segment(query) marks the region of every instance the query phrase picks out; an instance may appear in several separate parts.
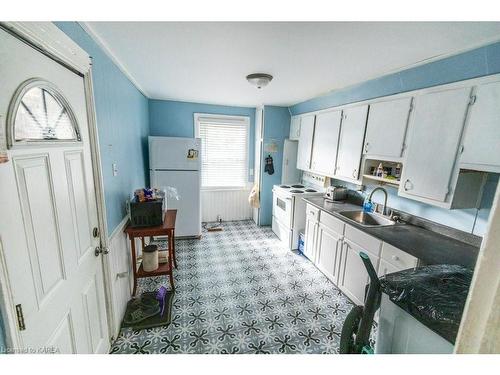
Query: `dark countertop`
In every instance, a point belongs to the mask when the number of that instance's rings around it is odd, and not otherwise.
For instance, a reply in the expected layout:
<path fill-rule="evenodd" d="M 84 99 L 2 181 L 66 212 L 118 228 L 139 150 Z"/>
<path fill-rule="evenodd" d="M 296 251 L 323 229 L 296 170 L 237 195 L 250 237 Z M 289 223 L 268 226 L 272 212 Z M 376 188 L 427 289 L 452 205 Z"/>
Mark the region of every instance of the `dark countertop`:
<path fill-rule="evenodd" d="M 353 222 L 338 213 L 342 211 L 358 210 L 363 209 L 359 206 L 351 203 L 332 203 L 327 201 L 322 197 L 311 197 L 309 198 L 303 198 L 306 202 L 338 218 L 346 223 L 396 247 L 397 248 L 410 254 L 421 260 L 422 263 L 427 265 L 438 264 L 452 264 L 461 265 L 473 269 L 478 255 L 479 248 L 469 244 L 415 225 L 408 224 L 380 227 L 366 227 Z"/>
<path fill-rule="evenodd" d="M 388 295 L 390 300 L 432 330 L 454 345 L 459 328 L 473 273 L 469 268 L 457 265 L 431 265 L 414 269 L 409 269 L 389 274 L 381 278 L 381 291 Z"/>

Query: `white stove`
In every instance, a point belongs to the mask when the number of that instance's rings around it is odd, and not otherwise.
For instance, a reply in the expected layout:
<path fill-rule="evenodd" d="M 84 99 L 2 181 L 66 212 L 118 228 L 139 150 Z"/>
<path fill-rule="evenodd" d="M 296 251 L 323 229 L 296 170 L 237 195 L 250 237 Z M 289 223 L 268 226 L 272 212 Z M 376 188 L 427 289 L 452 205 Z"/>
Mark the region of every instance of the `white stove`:
<path fill-rule="evenodd" d="M 299 231 L 304 230 L 306 215 L 306 202 L 301 198 L 313 196 L 323 196 L 326 190 L 325 186 L 326 178 L 308 172 L 304 172 L 300 183 L 293 184 L 273 185 L 273 214 L 272 227 L 273 231 L 280 239 L 284 244 L 292 250 L 298 248 Z"/>

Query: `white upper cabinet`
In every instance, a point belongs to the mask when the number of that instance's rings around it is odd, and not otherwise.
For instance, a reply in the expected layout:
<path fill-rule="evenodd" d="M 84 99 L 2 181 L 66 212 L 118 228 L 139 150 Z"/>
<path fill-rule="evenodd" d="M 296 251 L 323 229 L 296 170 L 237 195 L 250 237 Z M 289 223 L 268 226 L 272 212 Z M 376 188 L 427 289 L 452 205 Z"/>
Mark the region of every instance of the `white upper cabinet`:
<path fill-rule="evenodd" d="M 402 99 L 380 102 L 372 104 L 370 106 L 368 117 L 366 134 L 364 148 L 364 155 L 369 156 L 381 157 L 393 160 L 398 160 L 403 154 L 405 138 L 412 98 L 402 98 Z"/>
<path fill-rule="evenodd" d="M 301 117 L 299 116 L 292 116 L 291 119 L 290 128 L 289 139 L 292 140 L 299 140 L 300 132 L 300 125 Z"/>
<path fill-rule="evenodd" d="M 297 168 L 303 170 L 310 170 L 311 160 L 312 144 L 314 135 L 315 119 L 315 115 L 306 115 L 301 117 L 300 126 L 300 133 L 298 145 L 297 164 Z"/>
<path fill-rule="evenodd" d="M 408 146 L 405 158 L 400 188 L 399 195 L 414 199 L 423 198 L 430 201 L 445 202 L 449 200 L 449 195 L 452 191 L 452 179 L 456 170 L 455 165 L 463 128 L 470 99 L 471 88 L 460 88 L 451 90 L 429 93 L 416 97 L 413 117 L 411 121 L 408 140 Z"/>
<path fill-rule="evenodd" d="M 340 134 L 338 150 L 336 176 L 353 180 L 357 180 L 359 176 L 359 171 L 367 118 L 368 104 L 363 106 L 348 108 L 343 111 L 343 117 Z"/>
<path fill-rule="evenodd" d="M 475 102 L 471 108 L 469 120 L 465 130 L 464 149 L 459 162 L 465 167 L 471 169 L 493 172 L 500 172 L 500 82 L 494 82 L 478 86 L 475 95 Z"/>
<path fill-rule="evenodd" d="M 336 161 L 337 157 L 337 149 L 339 138 L 342 111 L 332 111 L 330 112 L 324 112 L 317 115 L 315 128 L 312 152 L 311 169 L 312 171 L 321 175 L 333 176 L 335 172 Z"/>

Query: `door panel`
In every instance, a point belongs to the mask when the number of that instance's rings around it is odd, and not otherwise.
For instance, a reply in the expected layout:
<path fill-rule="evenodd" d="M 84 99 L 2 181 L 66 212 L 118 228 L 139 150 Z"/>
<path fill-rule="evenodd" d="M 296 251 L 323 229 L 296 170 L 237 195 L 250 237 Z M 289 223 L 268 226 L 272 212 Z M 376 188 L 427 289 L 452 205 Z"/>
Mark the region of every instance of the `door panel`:
<path fill-rule="evenodd" d="M 342 243 L 341 236 L 335 233 L 320 223 L 318 228 L 317 251 L 316 263 L 318 267 L 332 282 L 337 283 L 338 279 L 338 268 L 340 263 L 341 245 Z"/>
<path fill-rule="evenodd" d="M 309 170 L 311 163 L 311 155 L 314 133 L 315 115 L 307 115 L 302 117 L 301 116 L 300 129 L 300 134 L 298 147 L 297 162 L 297 168 L 303 170 Z"/>
<path fill-rule="evenodd" d="M 339 136 L 341 121 L 341 111 L 333 111 L 321 113 L 316 116 L 316 122 L 314 134 L 314 138 L 312 151 L 311 170 L 319 174 L 329 176 L 334 176 L 337 157 L 337 148 L 339 140 Z"/>
<path fill-rule="evenodd" d="M 78 249 L 79 259 L 88 251 L 92 249 L 92 231 L 89 206 L 88 187 L 85 185 L 87 180 L 85 175 L 83 154 L 80 150 L 73 152 L 65 152 L 65 161 L 67 182 L 69 193 L 70 204 L 73 215 L 73 222 L 74 234 Z"/>
<path fill-rule="evenodd" d="M 338 150 L 336 175 L 347 178 L 357 180 L 359 176 L 359 170 L 360 164 L 366 125 L 366 121 L 368 110 L 368 105 L 358 107 L 350 108 L 343 111 L 343 117 L 340 134 Z"/>
<path fill-rule="evenodd" d="M 55 199 L 52 185 L 50 168 L 47 155 L 25 158 L 13 159 L 19 188 L 19 197 L 22 208 L 22 220 L 24 224 L 29 253 L 29 262 L 34 281 L 34 287 L 38 306 L 44 303 L 45 298 L 59 282 L 65 278 L 62 250 L 60 239 L 60 230 L 56 216 Z"/>
<path fill-rule="evenodd" d="M 408 147 L 402 174 L 401 183 L 399 191 L 400 195 L 421 197 L 445 203 L 450 188 L 450 184 L 470 98 L 471 88 L 461 88 L 452 90 L 431 93 L 416 97 L 414 115 L 412 120 Z"/>
<path fill-rule="evenodd" d="M 64 354 L 76 354 L 76 349 L 75 334 L 70 310 L 64 317 L 60 324 L 55 331 L 52 337 L 49 339 L 48 344 L 49 347 L 54 347 L 59 349 L 59 353 Z"/>
<path fill-rule="evenodd" d="M 0 94 L 0 113 L 7 114 L 17 91 L 27 82 L 33 82 L 34 77 L 42 77 L 68 104 L 67 111 L 73 113 L 81 140 L 58 142 L 49 137 L 29 144 L 15 144 L 7 151 L 10 161 L 0 165 L 0 206 L 2 210 L 0 217 L 0 236 L 12 294 L 11 308 L 21 304 L 26 328 L 18 333 L 19 342 L 22 347 L 36 349 L 49 346 L 60 352 L 91 353 L 95 352 L 106 353 L 109 348 L 108 331 L 105 306 L 102 257 L 95 257 L 93 249 L 101 244 L 99 238 L 92 238 L 92 228 L 98 227 L 97 207 L 95 194 L 90 149 L 84 79 L 10 34 L 0 30 L 0 76 L 2 80 L 2 90 Z M 0 119 L 0 126 L 13 130 L 3 114 Z M 83 297 L 88 295 L 87 309 L 90 319 L 84 316 Z M 93 332 L 93 349 L 89 344 L 89 332 Z M 94 286 L 88 290 L 91 281 Z"/>
<path fill-rule="evenodd" d="M 375 269 L 378 268 L 379 259 L 380 258 L 366 251 L 362 248 L 349 240 L 345 239 L 343 243 L 343 246 L 341 258 L 341 265 L 339 275 L 339 281 L 338 285 L 341 290 L 358 305 L 364 305 L 365 286 L 369 283 L 369 277 L 365 267 L 359 255 L 362 250 L 368 255 Z"/>
<path fill-rule="evenodd" d="M 500 81 L 492 83 L 478 86 L 476 93 L 476 100 L 471 109 L 470 119 L 465 132 L 464 147 L 464 151 L 461 157 L 461 163 L 465 163 L 478 165 L 480 170 L 489 170 L 498 172 L 500 167 L 500 153 L 498 150 L 500 143 L 500 131 L 499 127 L 500 121 L 500 112 L 499 108 L 500 98 Z M 498 151 L 493 153 L 492 150 Z"/>
<path fill-rule="evenodd" d="M 370 105 L 367 126 L 364 150 L 364 154 L 397 158 L 401 157 L 404 143 L 412 98 L 401 99 L 375 103 Z"/>

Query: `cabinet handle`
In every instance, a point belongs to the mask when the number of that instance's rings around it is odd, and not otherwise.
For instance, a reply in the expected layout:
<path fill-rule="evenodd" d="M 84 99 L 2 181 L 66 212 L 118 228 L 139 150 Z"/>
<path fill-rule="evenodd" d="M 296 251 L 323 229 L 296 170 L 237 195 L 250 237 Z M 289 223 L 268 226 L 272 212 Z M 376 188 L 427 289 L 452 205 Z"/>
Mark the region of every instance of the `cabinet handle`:
<path fill-rule="evenodd" d="M 358 169 L 354 169 L 353 172 L 352 177 L 355 178 L 356 178 L 357 170 Z"/>
<path fill-rule="evenodd" d="M 310 214 L 314 216 L 315 214 L 315 212 L 314 211 L 310 211 Z"/>
<path fill-rule="evenodd" d="M 399 259 L 399 257 L 395 255 L 393 255 L 392 258 L 394 261 L 398 261 Z"/>
<path fill-rule="evenodd" d="M 364 150 L 366 154 L 368 152 L 369 142 L 366 142 Z"/>
<path fill-rule="evenodd" d="M 404 183 L 404 187 L 403 185 L 405 191 L 411 190 L 411 187 L 408 187 L 408 183 L 411 183 L 409 179 L 406 179 Z"/>

